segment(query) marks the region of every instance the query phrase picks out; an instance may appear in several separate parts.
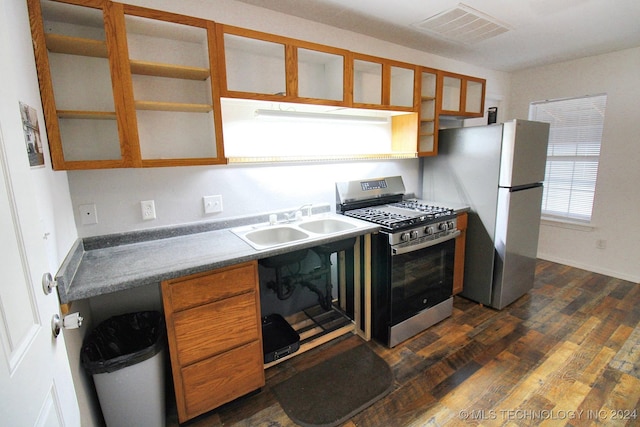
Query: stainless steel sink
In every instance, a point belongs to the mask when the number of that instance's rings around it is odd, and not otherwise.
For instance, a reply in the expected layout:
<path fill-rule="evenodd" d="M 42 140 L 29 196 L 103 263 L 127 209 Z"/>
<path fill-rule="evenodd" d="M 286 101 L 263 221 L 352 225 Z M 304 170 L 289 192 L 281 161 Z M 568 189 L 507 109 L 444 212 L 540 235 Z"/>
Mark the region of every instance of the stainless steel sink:
<path fill-rule="evenodd" d="M 340 215 L 333 214 L 329 216 L 306 217 L 302 220 L 276 224 L 263 223 L 244 226 L 232 229 L 233 233 L 257 250 L 263 250 L 276 247 L 291 246 L 316 240 L 325 240 L 329 237 L 336 237 L 361 227 L 371 227 L 367 223 Z"/>
<path fill-rule="evenodd" d="M 312 220 L 305 222 L 299 224 L 299 227 L 304 230 L 320 234 L 331 234 L 349 230 L 357 227 L 353 224 L 345 221 L 331 218 L 324 218 L 322 219 Z"/>
<path fill-rule="evenodd" d="M 249 232 L 244 234 L 244 238 L 253 243 L 259 246 L 266 247 L 274 246 L 297 241 L 308 238 L 310 235 L 296 228 L 288 226 L 274 226 L 272 227 L 264 228 Z"/>

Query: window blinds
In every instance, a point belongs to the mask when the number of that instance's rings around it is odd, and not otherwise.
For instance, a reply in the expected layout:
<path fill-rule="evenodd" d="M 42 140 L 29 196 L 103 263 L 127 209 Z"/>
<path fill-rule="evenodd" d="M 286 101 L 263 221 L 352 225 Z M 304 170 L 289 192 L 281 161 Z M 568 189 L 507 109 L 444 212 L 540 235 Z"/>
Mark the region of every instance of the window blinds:
<path fill-rule="evenodd" d="M 587 222 L 591 219 L 596 183 L 607 96 L 604 94 L 577 98 L 535 102 L 530 104 L 529 119 L 550 123 L 550 130 L 542 207 L 543 215 Z"/>

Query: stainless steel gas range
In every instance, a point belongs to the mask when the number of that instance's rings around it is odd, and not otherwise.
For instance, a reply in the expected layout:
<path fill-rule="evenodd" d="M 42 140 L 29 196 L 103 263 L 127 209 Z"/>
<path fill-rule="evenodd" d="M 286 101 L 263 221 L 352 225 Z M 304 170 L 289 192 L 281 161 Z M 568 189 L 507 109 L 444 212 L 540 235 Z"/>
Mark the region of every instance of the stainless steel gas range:
<path fill-rule="evenodd" d="M 405 199 L 405 187 L 401 176 L 396 176 L 336 183 L 336 212 L 381 225 L 381 232 L 372 238 L 372 294 L 371 298 L 372 336 L 390 348 L 452 315 L 452 299 L 455 239 L 460 233 L 456 227 L 456 213 L 451 209 L 432 205 L 416 199 Z"/>

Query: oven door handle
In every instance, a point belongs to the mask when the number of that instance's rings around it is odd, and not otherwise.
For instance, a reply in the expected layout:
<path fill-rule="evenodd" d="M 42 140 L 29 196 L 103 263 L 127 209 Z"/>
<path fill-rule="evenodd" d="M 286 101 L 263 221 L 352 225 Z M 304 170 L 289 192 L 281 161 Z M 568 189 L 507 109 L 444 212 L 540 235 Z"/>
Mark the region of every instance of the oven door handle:
<path fill-rule="evenodd" d="M 397 248 L 392 248 L 392 256 L 399 255 L 433 246 L 447 241 L 456 238 L 461 234 L 461 230 L 455 230 L 447 235 L 433 240 L 429 240 L 422 243 L 399 247 Z"/>

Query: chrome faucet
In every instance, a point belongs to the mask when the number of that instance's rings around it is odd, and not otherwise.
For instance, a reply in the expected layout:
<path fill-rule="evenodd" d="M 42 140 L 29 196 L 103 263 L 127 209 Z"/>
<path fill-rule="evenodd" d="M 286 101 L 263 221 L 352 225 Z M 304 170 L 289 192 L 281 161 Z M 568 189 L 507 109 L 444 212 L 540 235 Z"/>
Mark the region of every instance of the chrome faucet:
<path fill-rule="evenodd" d="M 302 211 L 304 208 L 306 211 L 306 216 L 310 217 L 312 214 L 312 205 L 311 203 L 307 203 L 298 208 L 299 209 L 295 212 L 300 211 Z M 303 215 L 304 217 L 304 212 Z"/>
<path fill-rule="evenodd" d="M 289 222 L 294 220 L 301 219 L 304 215 L 303 208 L 306 212 L 306 216 L 309 217 L 312 215 L 312 203 L 308 203 L 303 205 L 294 211 L 287 213 L 284 214 L 286 221 L 290 221 Z"/>

